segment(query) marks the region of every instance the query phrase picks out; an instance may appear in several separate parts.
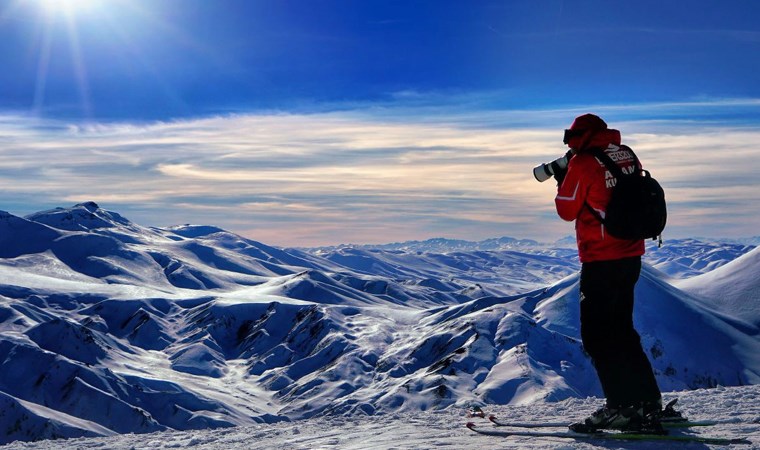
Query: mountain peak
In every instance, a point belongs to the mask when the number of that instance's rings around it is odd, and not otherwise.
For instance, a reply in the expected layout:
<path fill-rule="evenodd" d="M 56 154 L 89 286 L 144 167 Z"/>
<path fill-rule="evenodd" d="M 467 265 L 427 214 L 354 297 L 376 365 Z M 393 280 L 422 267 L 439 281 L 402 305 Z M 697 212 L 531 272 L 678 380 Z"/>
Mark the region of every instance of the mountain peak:
<path fill-rule="evenodd" d="M 88 202 L 80 203 L 68 208 L 57 208 L 32 214 L 25 219 L 50 226 L 57 229 L 69 231 L 87 231 L 96 229 L 107 228 L 132 227 L 133 225 L 130 221 L 117 213 L 105 210 L 99 207 L 95 202 L 90 201 Z"/>
<path fill-rule="evenodd" d="M 93 213 L 99 209 L 100 209 L 99 205 L 97 204 L 93 201 L 87 201 L 89 202 L 80 203 L 75 205 L 75 208 L 81 207 L 84 208 Z"/>

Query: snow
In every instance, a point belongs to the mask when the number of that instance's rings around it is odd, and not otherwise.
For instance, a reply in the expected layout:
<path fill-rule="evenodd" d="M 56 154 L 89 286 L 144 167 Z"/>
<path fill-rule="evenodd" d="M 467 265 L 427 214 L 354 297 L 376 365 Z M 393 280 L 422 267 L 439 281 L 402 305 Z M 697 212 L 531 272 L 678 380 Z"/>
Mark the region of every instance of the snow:
<path fill-rule="evenodd" d="M 760 298 L 760 280 L 755 269 L 760 265 L 760 247 L 755 249 L 737 258 L 733 261 L 713 271 L 688 279 L 680 280 L 674 284 L 683 290 L 698 296 L 719 310 L 728 314 L 733 314 L 756 326 L 760 326 L 760 311 L 756 303 L 750 300 Z"/>
<path fill-rule="evenodd" d="M 552 438 L 533 438 L 521 437 L 499 438 L 478 435 L 466 429 L 464 424 L 470 420 L 484 427 L 490 427 L 488 420 L 468 418 L 464 407 L 442 410 L 375 415 L 329 416 L 300 421 L 207 430 L 176 431 L 142 434 L 124 434 L 107 437 L 66 439 L 28 443 L 19 442 L 0 447 L 4 450 L 29 449 L 81 450 L 107 448 L 112 450 L 161 449 L 227 450 L 233 448 L 279 449 L 416 449 L 447 448 L 558 449 L 662 449 L 667 448 L 690 449 L 721 448 L 699 444 L 669 444 L 645 442 L 591 442 Z M 718 420 L 720 424 L 712 427 L 673 432 L 680 434 L 695 434 L 714 437 L 745 437 L 753 444 L 731 446 L 737 449 L 760 449 L 760 386 L 741 387 L 706 389 L 666 394 L 666 398 L 679 398 L 680 410 L 695 420 Z M 602 401 L 596 398 L 574 398 L 558 402 L 516 406 L 493 405 L 486 408 L 487 412 L 494 414 L 504 421 L 536 421 L 559 422 L 579 419 L 594 410 Z"/>
<path fill-rule="evenodd" d="M 436 446 L 493 445 L 493 438 L 474 435 L 463 427 L 465 407 L 479 404 L 507 419 L 551 418 L 553 422 L 575 419 L 599 407 L 601 391 L 578 334 L 578 264 L 574 251 L 561 244 L 502 238 L 475 243 L 440 239 L 374 248 L 358 246 L 312 249 L 277 249 L 212 226 L 192 225 L 148 229 L 90 202 L 21 217 L 0 213 L 0 430 L 0 444 L 20 440 L 8 448 L 220 448 L 224 447 L 347 448 L 429 448 Z M 699 433 L 745 433 L 758 438 L 760 367 L 760 299 L 756 275 L 760 269 L 759 251 L 748 245 L 689 239 L 668 241 L 662 249 L 649 248 L 637 293 L 636 323 L 661 388 L 680 398 L 682 409 L 695 418 L 720 419 L 729 423 Z M 497 445 L 508 448 L 595 448 L 593 443 L 512 438 Z M 38 439 L 101 437 L 48 441 Z"/>

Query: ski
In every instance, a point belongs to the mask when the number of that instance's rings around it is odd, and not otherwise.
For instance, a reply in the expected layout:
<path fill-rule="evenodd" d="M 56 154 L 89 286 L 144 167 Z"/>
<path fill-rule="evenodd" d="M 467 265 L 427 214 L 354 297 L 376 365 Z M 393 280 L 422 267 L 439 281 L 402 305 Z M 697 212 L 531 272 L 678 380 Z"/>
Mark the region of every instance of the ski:
<path fill-rule="evenodd" d="M 469 410 L 468 417 L 473 418 L 486 418 L 495 425 L 501 427 L 527 428 L 531 429 L 540 428 L 568 428 L 571 424 L 567 422 L 507 422 L 499 420 L 495 415 L 487 415 L 480 407 L 476 406 Z M 665 406 L 664 411 L 673 413 L 660 420 L 660 424 L 665 428 L 669 429 L 674 428 L 707 427 L 721 424 L 717 421 L 691 421 L 672 410 L 679 399 L 674 399 Z"/>
<path fill-rule="evenodd" d="M 528 429 L 541 428 L 565 428 L 569 427 L 570 423 L 564 422 L 505 422 L 498 419 L 493 415 L 489 415 L 488 419 L 490 422 L 499 427 L 530 428 Z M 663 421 L 659 423 L 665 428 L 679 428 L 702 427 L 707 427 L 717 425 L 720 423 L 716 421 L 695 421 L 683 420 L 681 421 Z M 480 416 L 471 416 L 474 417 L 482 417 Z"/>
<path fill-rule="evenodd" d="M 717 445 L 750 444 L 752 442 L 744 438 L 724 438 L 689 435 L 649 434 L 622 432 L 598 432 L 586 434 L 567 431 L 559 431 L 555 432 L 547 431 L 513 430 L 491 429 L 484 429 L 480 428 L 470 421 L 466 425 L 469 429 L 479 434 L 497 437 L 509 437 L 514 436 L 546 438 L 555 438 L 581 440 L 620 440 L 643 441 L 654 441 L 699 443 Z"/>

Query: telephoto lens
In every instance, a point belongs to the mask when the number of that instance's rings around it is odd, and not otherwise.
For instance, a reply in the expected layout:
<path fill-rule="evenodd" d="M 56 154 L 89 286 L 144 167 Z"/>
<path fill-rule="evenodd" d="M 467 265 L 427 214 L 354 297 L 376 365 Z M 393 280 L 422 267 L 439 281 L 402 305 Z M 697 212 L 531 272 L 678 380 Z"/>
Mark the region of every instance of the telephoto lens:
<path fill-rule="evenodd" d="M 568 165 L 569 161 L 568 155 L 567 154 L 551 162 L 543 164 L 536 166 L 533 170 L 533 174 L 537 181 L 542 182 L 546 181 L 550 178 L 559 170 L 565 169 Z"/>

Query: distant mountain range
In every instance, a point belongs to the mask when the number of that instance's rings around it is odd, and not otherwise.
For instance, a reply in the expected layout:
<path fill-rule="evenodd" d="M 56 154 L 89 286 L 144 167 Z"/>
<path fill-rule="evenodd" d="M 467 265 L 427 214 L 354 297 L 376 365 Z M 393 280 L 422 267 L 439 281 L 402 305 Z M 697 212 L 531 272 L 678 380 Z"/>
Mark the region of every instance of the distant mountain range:
<path fill-rule="evenodd" d="M 647 251 L 644 260 L 658 269 L 674 277 L 689 277 L 713 270 L 755 248 L 760 241 L 760 237 L 741 239 L 666 239 L 662 248 L 653 241 L 647 241 Z M 301 249 L 311 253 L 320 254 L 332 252 L 347 248 L 398 251 L 408 253 L 432 253 L 475 252 L 479 251 L 498 252 L 514 251 L 538 255 L 549 255 L 573 260 L 577 254 L 575 237 L 569 236 L 551 243 L 542 243 L 534 240 L 505 237 L 476 241 L 436 238 L 426 240 L 374 245 L 342 245 Z"/>
<path fill-rule="evenodd" d="M 573 247 L 507 238 L 472 243 L 439 239 L 414 243 L 310 249 L 278 249 L 211 226 L 143 227 L 91 202 L 20 217 L 0 211 L 0 431 L 0 441 L 219 427 L 304 418 L 322 414 L 373 414 L 483 403 L 522 404 L 601 394 L 592 368 L 580 344 L 578 329 L 578 266 Z M 760 339 L 759 250 L 749 245 L 675 239 L 649 255 L 637 289 L 637 324 L 663 390 L 760 383 Z"/>
<path fill-rule="evenodd" d="M 480 241 L 475 241 L 441 238 L 433 238 L 421 241 L 415 240 L 395 243 L 379 244 L 348 244 L 307 248 L 302 249 L 312 251 L 328 251 L 346 247 L 361 248 L 368 248 L 384 250 L 398 250 L 412 252 L 448 253 L 458 251 L 499 251 L 522 250 L 561 249 L 575 249 L 576 241 L 574 236 L 567 236 L 553 242 L 541 242 L 529 239 L 520 239 L 509 237 L 492 238 Z M 701 246 L 706 245 L 715 247 L 722 246 L 729 246 L 750 249 L 760 245 L 760 236 L 745 238 L 700 238 L 678 239 L 665 239 L 666 247 L 672 244 L 678 245 L 685 244 Z M 650 242 L 649 247 L 654 248 L 655 244 Z"/>

